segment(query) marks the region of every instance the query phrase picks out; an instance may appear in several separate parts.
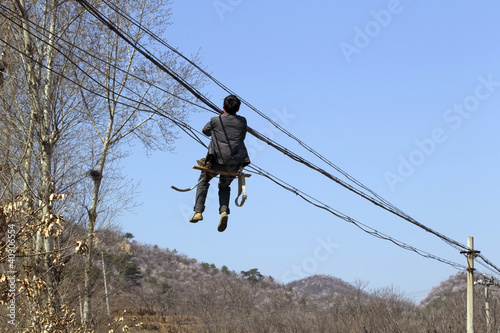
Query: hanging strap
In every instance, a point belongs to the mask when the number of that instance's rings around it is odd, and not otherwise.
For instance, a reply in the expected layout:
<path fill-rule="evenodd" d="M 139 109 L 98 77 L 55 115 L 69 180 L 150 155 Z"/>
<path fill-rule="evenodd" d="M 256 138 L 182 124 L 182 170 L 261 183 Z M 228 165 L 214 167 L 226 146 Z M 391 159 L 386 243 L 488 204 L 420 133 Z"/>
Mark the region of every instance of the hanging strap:
<path fill-rule="evenodd" d="M 192 187 L 191 188 L 181 189 L 174 186 L 171 186 L 171 188 L 177 191 L 182 192 L 187 192 L 192 190 L 198 186 L 202 181 L 202 179 L 200 179 L 198 183 Z"/>
<path fill-rule="evenodd" d="M 242 207 L 247 198 L 245 178 L 251 176 L 251 174 L 244 174 L 243 171 L 244 167 L 240 166 L 238 173 L 234 173 L 221 171 L 217 171 L 204 167 L 198 165 L 193 167 L 193 169 L 196 169 L 206 173 L 210 173 L 234 177 L 238 177 L 238 195 L 235 200 L 236 207 Z M 184 189 L 180 189 L 172 185 L 171 188 L 177 191 L 181 192 L 185 192 L 190 191 L 197 187 L 201 183 L 202 179 L 200 179 L 198 183 L 194 186 L 190 188 Z M 241 202 L 237 202 L 241 195 Z"/>
<path fill-rule="evenodd" d="M 243 206 L 243 205 L 246 200 L 247 196 L 246 191 L 245 176 L 250 176 L 243 173 L 243 166 L 240 166 L 240 169 L 238 175 L 238 195 L 235 200 L 235 203 L 237 207 L 239 207 Z M 240 204 L 239 202 L 238 204 L 238 198 L 242 195 Z"/>

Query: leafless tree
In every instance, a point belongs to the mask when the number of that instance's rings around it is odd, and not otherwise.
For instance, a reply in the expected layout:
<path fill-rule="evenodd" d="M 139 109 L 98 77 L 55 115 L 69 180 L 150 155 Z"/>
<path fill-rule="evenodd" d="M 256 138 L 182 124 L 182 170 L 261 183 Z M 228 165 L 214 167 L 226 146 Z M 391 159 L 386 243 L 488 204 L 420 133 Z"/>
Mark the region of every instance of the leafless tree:
<path fill-rule="evenodd" d="M 92 311 L 91 307 L 90 272 L 92 265 L 95 232 L 98 228 L 110 223 L 117 209 L 126 206 L 130 190 L 118 191 L 119 177 L 113 177 L 113 168 L 127 153 L 122 149 L 125 144 L 137 139 L 149 149 L 171 150 L 175 134 L 172 121 L 157 114 L 169 115 L 181 119 L 185 117 L 185 107 L 183 99 L 190 98 L 182 86 L 147 60 L 135 49 L 113 32 L 88 15 L 83 23 L 87 29 L 79 36 L 92 44 L 88 45 L 93 52 L 83 54 L 82 70 L 76 77 L 81 86 L 80 92 L 83 112 L 88 120 L 90 134 L 83 147 L 89 154 L 88 175 L 91 181 L 85 203 L 88 216 L 86 241 L 89 246 L 89 253 L 86 258 L 85 279 L 84 320 L 90 325 Z M 112 8 L 101 7 L 115 25 L 127 33 L 129 39 L 136 43 L 148 44 L 150 37 L 143 28 L 161 35 L 168 23 L 169 14 L 168 1 L 149 2 L 129 0 L 114 1 Z M 161 58 L 176 72 L 181 74 L 185 80 L 199 81 L 197 75 L 190 67 L 177 62 L 176 56 L 165 51 Z M 141 30 L 125 17 L 130 14 L 141 24 Z"/>
<path fill-rule="evenodd" d="M 29 255 L 39 272 L 47 278 L 47 298 L 57 312 L 61 296 L 57 289 L 61 275 L 54 262 L 76 237 L 61 237 L 62 230 L 67 225 L 55 217 L 55 211 L 68 213 L 72 222 L 80 221 L 84 211 L 86 215 L 86 235 L 79 241 L 77 249 L 85 255 L 84 321 L 90 326 L 92 319 L 91 296 L 95 281 L 91 281 L 95 243 L 95 232 L 101 227 L 111 223 L 118 210 L 134 204 L 124 199 L 131 192 L 116 168 L 126 153 L 123 146 L 136 140 L 141 142 L 149 149 L 171 150 L 176 135 L 171 121 L 156 114 L 163 114 L 182 119 L 186 116 L 185 99 L 191 98 L 182 87 L 140 55 L 129 45 L 89 15 L 75 2 L 51 0 L 42 3 L 29 0 L 8 0 L 2 4 L 2 15 L 0 19 L 0 104 L 1 158 L 0 173 L 1 195 L 6 201 L 23 192 L 25 209 L 33 213 L 27 217 L 35 232 L 30 240 Z M 142 42 L 158 53 L 168 66 L 195 85 L 201 82 L 191 67 L 178 62 L 174 55 L 154 49 L 151 39 L 142 28 L 147 28 L 160 36 L 168 25 L 169 1 L 151 2 L 125 0 L 111 3 L 114 7 L 99 7 L 116 24 L 126 31 L 133 42 Z M 72 193 L 72 197 L 63 204 L 56 200 L 61 192 Z M 125 15 L 131 15 L 142 26 L 139 30 Z"/>
<path fill-rule="evenodd" d="M 63 81 L 63 75 L 70 75 L 73 68 L 68 65 L 68 58 L 59 52 L 58 40 L 65 37 L 68 29 L 67 21 L 68 15 L 59 15 L 70 13 L 69 4 L 58 0 L 48 1 L 41 5 L 20 0 L 4 2 L 2 10 L 3 25 L 6 29 L 2 31 L 2 90 L 3 88 L 2 107 L 5 112 L 2 120 L 9 131 L 4 144 L 8 147 L 4 170 L 9 179 L 3 181 L 5 190 L 9 189 L 9 197 L 21 192 L 24 198 L 25 211 L 31 212 L 27 217 L 35 232 L 30 240 L 30 257 L 32 261 L 32 269 L 45 278 L 47 291 L 39 302 L 48 302 L 56 313 L 60 308 L 60 295 L 57 291 L 57 286 L 60 282 L 60 267 L 56 265 L 61 245 L 59 237 L 63 228 L 63 220 L 56 217 L 57 192 L 63 184 L 57 181 L 67 176 L 70 166 L 65 160 L 70 159 L 68 143 L 75 142 L 70 131 L 77 127 L 81 118 L 74 110 L 79 102 L 74 98 L 77 91 L 73 85 Z"/>

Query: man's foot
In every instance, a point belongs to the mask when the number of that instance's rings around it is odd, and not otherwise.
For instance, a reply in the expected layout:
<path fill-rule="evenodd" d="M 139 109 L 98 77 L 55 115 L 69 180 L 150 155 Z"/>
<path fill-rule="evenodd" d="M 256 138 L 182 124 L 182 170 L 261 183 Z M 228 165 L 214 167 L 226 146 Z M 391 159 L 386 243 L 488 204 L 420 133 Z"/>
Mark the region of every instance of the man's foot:
<path fill-rule="evenodd" d="M 227 225 L 228 217 L 228 213 L 226 212 L 222 212 L 221 214 L 220 220 L 217 231 L 222 232 L 226 229 Z"/>
<path fill-rule="evenodd" d="M 199 221 L 203 220 L 203 218 L 202 213 L 195 213 L 193 217 L 189 220 L 189 222 L 196 223 Z"/>

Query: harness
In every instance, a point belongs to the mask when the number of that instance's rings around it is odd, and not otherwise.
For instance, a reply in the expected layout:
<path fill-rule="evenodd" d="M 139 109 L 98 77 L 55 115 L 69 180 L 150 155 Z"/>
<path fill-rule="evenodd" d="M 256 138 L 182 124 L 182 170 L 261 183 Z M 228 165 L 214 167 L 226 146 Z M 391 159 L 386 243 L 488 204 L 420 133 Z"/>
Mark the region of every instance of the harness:
<path fill-rule="evenodd" d="M 235 200 L 236 207 L 242 207 L 247 198 L 246 186 L 245 179 L 251 176 L 251 174 L 245 174 L 243 171 L 244 167 L 242 165 L 238 172 L 234 173 L 222 171 L 216 171 L 205 166 L 205 162 L 203 158 L 202 160 L 198 161 L 199 165 L 193 166 L 193 169 L 199 170 L 203 172 L 208 173 L 219 175 L 229 176 L 231 177 L 238 178 L 238 194 Z M 173 189 L 180 192 L 187 192 L 192 190 L 198 186 L 202 182 L 202 178 L 197 184 L 190 188 L 182 189 L 172 186 L 170 187 Z M 241 195 L 241 200 L 239 203 L 238 201 Z"/>

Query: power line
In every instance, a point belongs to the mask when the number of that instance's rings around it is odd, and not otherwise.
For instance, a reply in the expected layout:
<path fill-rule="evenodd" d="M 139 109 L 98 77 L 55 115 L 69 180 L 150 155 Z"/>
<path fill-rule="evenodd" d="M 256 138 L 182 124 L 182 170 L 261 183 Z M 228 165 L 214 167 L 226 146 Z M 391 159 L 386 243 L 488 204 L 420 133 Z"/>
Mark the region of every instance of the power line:
<path fill-rule="evenodd" d="M 147 84 L 157 89 L 162 92 L 191 105 L 204 110 L 213 112 L 213 110 L 171 92 L 141 77 L 136 75 L 132 72 L 123 69 L 119 66 L 97 56 L 96 55 L 65 39 L 60 36 L 55 36 L 52 32 L 32 21 L 26 18 L 21 17 L 20 15 L 4 5 L 0 3 L 0 7 L 4 9 L 0 14 L 13 23 L 30 34 L 34 37 L 48 45 L 48 43 L 39 36 L 28 30 L 20 23 L 15 21 L 4 13 L 8 12 L 18 18 L 22 19 L 40 31 L 42 31 L 49 36 L 54 36 L 59 41 L 61 41 L 68 45 L 102 63 L 139 81 Z M 73 52 L 73 53 L 77 58 L 102 74 L 103 74 L 100 69 L 83 58 Z M 65 52 L 55 48 L 61 55 L 65 56 Z M 55 43 L 63 50 L 64 46 L 57 42 Z M 95 78 L 90 77 L 94 82 Z M 68 48 L 67 52 L 71 52 Z M 79 68 L 84 73 L 83 69 Z"/>
<path fill-rule="evenodd" d="M 370 189 L 343 170 L 311 147 L 291 133 L 282 126 L 252 105 L 241 97 L 238 96 L 240 100 L 252 110 L 265 119 L 282 132 L 294 140 L 307 150 L 312 153 L 330 166 L 332 167 L 354 183 L 372 194 L 384 204 L 404 215 L 408 216 L 401 211 L 396 207 Z M 145 27 L 139 22 L 122 10 L 117 6 L 103 0 L 103 2 L 119 14 L 144 31 L 154 39 L 181 57 L 197 69 L 218 86 L 230 94 L 237 95 L 236 93 L 223 84 L 193 61 L 183 55 L 183 54 Z"/>
<path fill-rule="evenodd" d="M 464 269 L 464 266 L 431 254 L 427 252 L 416 248 L 378 231 L 338 211 L 285 182 L 260 168 L 254 164 L 247 167 L 257 174 L 269 179 L 276 184 L 300 197 L 307 202 L 317 207 L 325 210 L 347 222 L 351 223 L 363 231 L 375 237 L 389 241 L 402 248 L 416 253 L 424 257 L 436 260 L 449 265 L 458 269 Z M 184 122 L 180 121 L 174 117 L 160 112 L 154 111 L 156 109 L 149 105 L 150 101 L 146 100 L 141 102 L 131 99 L 126 96 L 120 97 L 145 106 L 150 110 L 138 109 L 139 111 L 148 112 L 152 112 L 162 117 L 166 117 L 192 137 L 196 141 L 206 147 L 202 140 L 194 133 L 205 135 L 194 129 Z M 69 78 L 60 72 L 50 69 L 57 75 L 77 85 L 82 89 L 98 97 L 105 99 L 110 99 L 106 96 L 98 93 L 83 86 L 79 83 Z M 30 57 L 6 41 L 2 40 L 9 46 L 26 57 L 48 70 L 49 68 L 37 60 Z M 127 107 L 137 107 L 120 101 L 114 100 L 116 102 Z M 74 65 L 81 70 L 77 64 Z"/>
<path fill-rule="evenodd" d="M 414 220 L 396 208 L 385 201 L 375 194 L 376 199 L 345 183 L 296 154 L 252 129 L 248 131 L 261 140 L 272 146 L 294 160 L 300 162 L 317 171 L 375 204 L 400 216 L 419 226 L 425 230 L 434 234 L 447 242 L 460 248 L 464 246 L 454 241 L 441 234 L 437 233 Z M 259 174 L 263 175 L 284 188 L 300 196 L 305 200 L 319 208 L 325 209 L 341 219 L 354 224 L 359 228 L 367 232 L 376 237 L 390 241 L 405 249 L 413 251 L 425 257 L 432 258 L 446 263 L 458 268 L 462 266 L 417 249 L 393 238 L 377 231 L 345 215 L 322 203 L 300 191 L 284 183 L 275 177 L 258 168 L 256 169 Z M 127 34 L 122 32 L 109 21 L 108 21 L 94 8 L 91 13 L 99 20 L 105 24 L 121 38 L 123 39 L 154 64 L 171 76 L 185 88 L 204 103 L 210 107 L 214 112 L 221 112 L 217 107 L 198 91 L 169 68 L 164 65 L 138 43 L 131 43 Z M 154 108 L 142 101 L 131 100 L 139 105 L 144 105 L 152 110 L 142 110 L 148 112 L 152 112 L 161 116 L 166 117 L 168 116 L 156 110 L 159 108 Z M 184 131 L 193 132 L 193 129 L 188 125 L 175 119 L 175 117 L 168 118 Z M 204 145 L 204 144 L 194 133 L 194 139 Z M 86 72 L 71 60 L 69 60 L 84 73 Z M 484 258 L 486 264 L 490 265 L 498 270 L 497 268 Z M 371 194 L 375 193 L 361 184 L 363 188 L 367 189 Z M 65 77 L 84 89 L 80 84 Z M 80 3 L 88 3 L 84 0 L 79 0 Z M 106 99 L 106 96 L 96 94 Z M 62 55 L 65 52 L 58 50 Z M 128 98 L 125 95 L 120 97 Z M 357 181 L 353 180 L 358 186 Z"/>
<path fill-rule="evenodd" d="M 184 88 L 190 92 L 200 100 L 215 111 L 221 113 L 220 109 L 206 97 L 171 69 L 152 54 L 139 43 L 137 42 L 133 42 L 129 36 L 95 8 L 85 0 L 77 0 L 84 8 L 102 23 L 115 33 L 122 39 L 160 69 L 168 74 L 184 87 Z"/>
<path fill-rule="evenodd" d="M 206 147 L 205 143 L 199 138 L 196 132 L 200 135 L 204 135 L 203 134 L 175 117 L 163 112 L 158 111 L 162 108 L 157 106 L 153 107 L 143 102 L 131 98 L 120 93 L 118 96 L 137 104 L 137 106 L 143 105 L 151 110 L 138 110 L 159 115 L 170 120 L 193 139 Z M 50 70 L 61 77 L 73 83 L 82 89 L 105 100 L 110 100 L 109 97 L 98 93 L 84 86 L 79 82 L 53 69 L 50 69 L 42 62 L 25 53 L 15 46 L 0 37 L 3 42 L 11 48 L 37 64 L 46 70 Z M 100 87 L 105 90 L 109 89 L 88 73 L 64 52 L 64 49 L 53 48 L 58 52 L 78 69 L 82 73 L 92 81 L 96 83 Z M 138 77 L 129 72 L 121 70 L 119 67 L 94 56 L 86 51 L 73 44 L 72 45 L 96 59 L 99 60 L 108 65 L 113 66 L 118 70 L 125 72 L 126 74 L 145 82 L 144 79 Z M 44 40 L 30 31 L 25 29 L 22 25 L 14 21 L 2 12 L 0 14 L 45 44 L 49 45 L 47 41 Z M 162 88 L 155 86 L 157 88 L 168 93 L 172 96 L 186 102 L 189 102 L 193 105 L 203 108 L 203 107 L 196 104 L 164 90 Z M 77 58 L 91 67 L 98 70 L 99 69 L 86 60 L 76 55 Z M 131 93 L 141 98 L 138 93 L 125 86 L 124 88 Z M 31 21 L 27 20 L 30 23 L 50 34 L 51 33 Z M 117 101 L 118 104 L 128 107 L 135 107 L 129 104 Z M 5 9 L 10 11 L 8 8 L 0 4 Z"/>
<path fill-rule="evenodd" d="M 252 163 L 247 168 L 264 177 L 267 178 L 284 189 L 298 196 L 305 201 L 314 206 L 322 209 L 345 221 L 354 225 L 358 228 L 372 236 L 391 242 L 399 247 L 416 253 L 424 257 L 436 260 L 449 265 L 458 269 L 465 269 L 465 266 L 437 256 L 407 244 L 377 230 L 372 228 L 361 222 L 333 208 L 328 205 L 285 182 L 277 177 L 265 171 Z"/>
<path fill-rule="evenodd" d="M 274 141 L 249 127 L 249 133 L 296 161 L 301 163 L 322 174 L 345 188 L 366 199 L 376 205 L 398 216 L 407 221 L 436 236 L 458 250 L 467 250 L 467 246 L 442 234 L 430 228 L 419 222 L 396 207 L 344 171 L 306 144 L 249 103 L 240 98 L 246 105 L 270 122 L 281 131 L 296 141 L 307 150 L 341 173 L 358 186 L 372 194 L 372 196 L 348 184 L 303 158 L 280 145 Z M 110 8 L 113 7 L 116 12 L 132 22 L 138 27 L 142 29 L 160 43 L 179 55 L 199 70 L 215 83 L 229 93 L 234 94 L 231 90 L 218 81 L 195 63 L 184 56 L 177 50 L 159 38 L 128 15 L 124 13 L 115 6 L 105 2 Z M 79 2 L 88 4 L 86 0 L 78 0 Z M 112 25 L 111 22 L 106 21 L 105 25 Z"/>
<path fill-rule="evenodd" d="M 294 160 L 300 162 L 313 169 L 321 173 L 340 185 L 361 196 L 378 206 L 400 217 L 434 235 L 438 237 L 459 251 L 468 248 L 464 245 L 422 224 L 395 206 L 336 165 L 276 122 L 272 119 L 242 98 L 238 96 L 242 102 L 259 115 L 268 121 L 279 130 L 294 140 L 311 153 L 343 175 L 354 184 L 371 193 L 374 197 L 365 194 L 337 178 L 297 155 L 293 154 L 287 149 L 261 134 L 250 128 L 249 133 L 261 140 L 272 146 Z M 217 85 L 230 94 L 238 95 L 219 81 L 190 59 L 146 28 L 136 20 L 116 6 L 109 2 L 103 1 L 104 3 L 138 27 L 142 29 L 157 41 L 173 52 L 176 53 L 206 76 Z M 493 267 L 496 271 L 500 272 L 500 269 L 482 255 L 478 257 L 483 260 L 485 264 Z"/>
<path fill-rule="evenodd" d="M 359 195 L 386 210 L 404 219 L 441 239 L 456 249 L 466 249 L 466 246 L 422 224 L 400 210 L 377 195 L 373 197 L 364 193 L 314 165 L 306 160 L 259 133 L 250 128 L 249 133 L 255 136 L 291 158 L 306 165 L 311 168 L 321 173 L 337 183 Z M 124 36 L 114 24 L 100 15 L 98 10 L 93 7 L 85 0 L 76 0 L 80 3 L 93 15 L 112 30 L 114 31 L 128 43 L 142 53 L 142 48 L 138 47 L 139 43 L 134 44 Z M 187 89 L 199 98 L 200 94 L 199 91 Z M 354 182 L 357 184 L 361 184 L 362 188 L 366 189 L 371 193 L 375 193 L 357 181 Z M 317 156 L 334 165 L 319 154 Z M 195 66 L 197 65 L 186 58 L 182 57 Z M 219 108 L 213 108 L 215 111 L 220 112 Z M 204 73 L 206 74 L 205 70 L 199 69 Z M 298 141 L 304 146 L 303 141 Z M 201 99 L 204 103 L 206 99 Z M 209 105 L 214 105 L 210 101 Z M 178 79 L 173 75 L 176 80 Z"/>
<path fill-rule="evenodd" d="M 36 63 L 41 67 L 47 70 L 49 70 L 63 78 L 73 83 L 83 90 L 84 90 L 92 94 L 105 100 L 116 102 L 116 103 L 126 107 L 135 108 L 139 111 L 156 114 L 160 116 L 168 119 L 171 121 L 187 134 L 195 140 L 206 147 L 205 143 L 200 139 L 196 133 L 203 135 L 203 134 L 182 121 L 173 116 L 166 113 L 160 112 L 158 107 L 153 107 L 145 102 L 132 99 L 130 97 L 119 94 L 118 96 L 137 104 L 136 106 L 119 101 L 110 99 L 109 97 L 98 93 L 82 85 L 75 80 L 53 69 L 48 67 L 38 60 L 25 53 L 7 41 L 0 37 L 0 40 L 13 49 L 27 58 Z M 87 76 L 103 88 L 108 89 L 83 71 L 82 72 Z M 68 61 L 72 62 L 78 69 L 83 70 L 71 60 Z M 140 109 L 140 104 L 148 108 L 149 109 Z"/>

